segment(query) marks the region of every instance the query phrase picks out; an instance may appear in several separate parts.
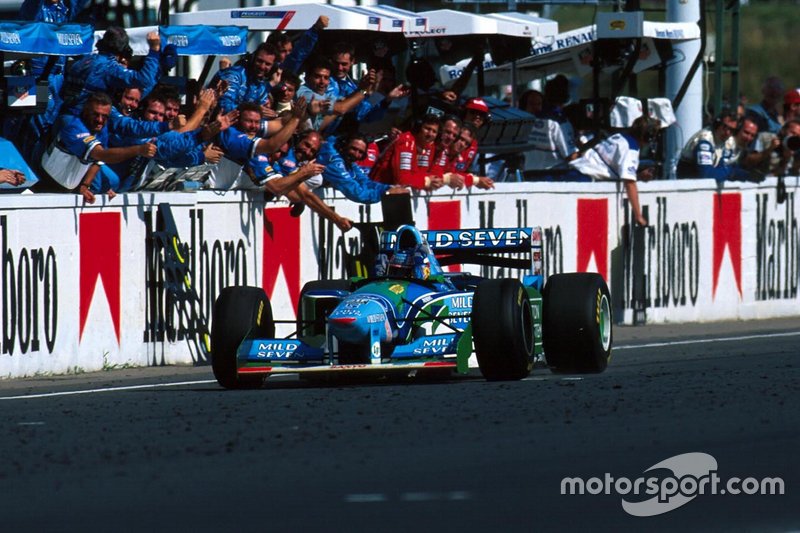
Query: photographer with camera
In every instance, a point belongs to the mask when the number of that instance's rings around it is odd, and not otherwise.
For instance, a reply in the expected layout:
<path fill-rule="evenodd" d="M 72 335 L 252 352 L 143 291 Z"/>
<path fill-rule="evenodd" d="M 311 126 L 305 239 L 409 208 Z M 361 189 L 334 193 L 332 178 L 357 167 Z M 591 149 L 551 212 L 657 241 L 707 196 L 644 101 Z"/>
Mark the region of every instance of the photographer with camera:
<path fill-rule="evenodd" d="M 753 151 L 746 155 L 743 166 L 754 169 L 757 173 L 780 176 L 789 175 L 797 175 L 800 171 L 800 119 L 793 119 L 788 121 L 782 126 L 777 134 L 760 134 L 755 144 Z"/>
<path fill-rule="evenodd" d="M 785 93 L 784 98 L 783 114 L 784 122 L 785 123 L 791 120 L 800 119 L 800 89 L 791 89 Z"/>
<path fill-rule="evenodd" d="M 793 119 L 784 124 L 778 134 L 780 145 L 774 152 L 778 157 L 777 165 L 770 168 L 771 173 L 779 176 L 800 174 L 800 119 Z"/>

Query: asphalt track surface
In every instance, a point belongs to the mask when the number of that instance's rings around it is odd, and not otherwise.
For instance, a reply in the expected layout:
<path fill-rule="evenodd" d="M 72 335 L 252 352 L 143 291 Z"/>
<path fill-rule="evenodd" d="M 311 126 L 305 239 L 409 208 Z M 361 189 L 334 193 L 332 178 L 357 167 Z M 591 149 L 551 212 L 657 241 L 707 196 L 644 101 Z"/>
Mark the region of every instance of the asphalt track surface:
<path fill-rule="evenodd" d="M 542 368 L 521 382 L 489 383 L 477 377 L 441 382 L 414 381 L 318 387 L 290 378 L 277 379 L 258 391 L 224 391 L 215 384 L 209 367 L 123 370 L 77 376 L 0 381 L 2 438 L 0 442 L 0 523 L 3 531 L 509 531 L 589 530 L 786 531 L 800 529 L 800 323 L 793 319 L 704 325 L 616 328 L 613 363 L 604 374 L 576 377 L 554 375 Z M 633 517 L 622 509 L 620 494 L 561 495 L 561 482 L 564 477 L 635 479 L 661 460 L 697 451 L 714 457 L 720 479 L 781 477 L 784 495 L 700 495 L 680 507 L 657 516 Z"/>

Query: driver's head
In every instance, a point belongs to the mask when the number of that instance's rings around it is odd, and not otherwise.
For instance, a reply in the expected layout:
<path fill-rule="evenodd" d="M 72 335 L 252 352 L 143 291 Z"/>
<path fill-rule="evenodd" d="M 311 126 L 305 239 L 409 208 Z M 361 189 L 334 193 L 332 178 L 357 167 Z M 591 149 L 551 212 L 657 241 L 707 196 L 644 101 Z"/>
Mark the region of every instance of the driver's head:
<path fill-rule="evenodd" d="M 401 227 L 398 231 L 397 241 L 394 253 L 390 259 L 387 271 L 387 275 L 395 277 L 426 279 L 430 276 L 430 266 L 428 262 L 426 247 L 424 243 L 420 241 L 419 235 L 416 231 L 409 227 Z"/>

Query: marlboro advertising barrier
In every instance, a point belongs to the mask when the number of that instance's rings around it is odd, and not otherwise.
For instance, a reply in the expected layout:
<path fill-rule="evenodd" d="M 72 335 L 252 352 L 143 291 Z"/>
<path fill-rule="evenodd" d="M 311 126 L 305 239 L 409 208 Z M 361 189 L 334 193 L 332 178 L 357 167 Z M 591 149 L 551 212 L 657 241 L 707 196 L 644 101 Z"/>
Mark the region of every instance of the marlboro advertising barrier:
<path fill-rule="evenodd" d="M 262 286 L 271 299 L 276 318 L 292 319 L 302 285 L 309 280 L 347 276 L 349 259 L 359 254 L 364 244 L 357 229 L 345 234 L 307 210 L 299 217 L 291 217 L 288 205 L 247 193 L 202 191 L 195 193 L 128 194 L 86 206 L 77 195 L 1 195 L 0 200 L 0 268 L 2 304 L 0 374 L 3 378 L 99 370 L 107 367 L 200 363 L 207 359 L 206 340 L 213 303 L 222 288 L 232 285 Z M 798 291 L 800 246 L 795 206 L 799 179 L 787 178 L 787 197 L 777 196 L 775 177 L 759 185 L 727 183 L 719 190 L 713 180 L 686 180 L 641 184 L 641 203 L 650 225 L 634 230 L 626 197 L 615 183 L 500 183 L 494 191 L 440 192 L 411 199 L 415 224 L 423 229 L 542 227 L 544 273 L 596 271 L 610 283 L 616 322 L 688 322 L 800 315 Z M 360 205 L 330 194 L 325 200 L 340 213 L 359 223 L 382 222 L 381 205 Z M 517 271 L 476 268 L 476 272 L 496 276 L 517 276 Z"/>

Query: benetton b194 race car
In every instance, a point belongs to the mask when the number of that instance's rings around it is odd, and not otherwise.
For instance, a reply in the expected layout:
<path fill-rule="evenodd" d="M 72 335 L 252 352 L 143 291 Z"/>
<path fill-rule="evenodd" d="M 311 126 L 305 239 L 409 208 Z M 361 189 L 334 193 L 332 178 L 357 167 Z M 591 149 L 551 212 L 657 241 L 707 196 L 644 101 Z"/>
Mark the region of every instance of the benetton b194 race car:
<path fill-rule="evenodd" d="M 452 370 L 468 374 L 470 357 L 474 353 L 481 373 L 487 380 L 516 380 L 526 377 L 542 355 L 552 371 L 564 373 L 603 372 L 611 355 L 612 321 L 608 287 L 600 275 L 591 273 L 552 274 L 543 289 L 541 229 L 532 228 L 426 231 L 405 224 L 393 232 L 382 232 L 374 277 L 311 281 L 302 288 L 296 320 L 297 331 L 284 338 L 275 338 L 275 324 L 270 303 L 262 288 L 230 286 L 222 291 L 214 305 L 211 333 L 213 371 L 218 382 L 225 388 L 258 388 L 266 376 L 278 373 L 299 373 L 311 378 L 329 372 Z M 442 265 L 473 264 L 527 270 L 521 281 L 513 278 L 490 279 L 462 272 L 444 272 Z"/>

